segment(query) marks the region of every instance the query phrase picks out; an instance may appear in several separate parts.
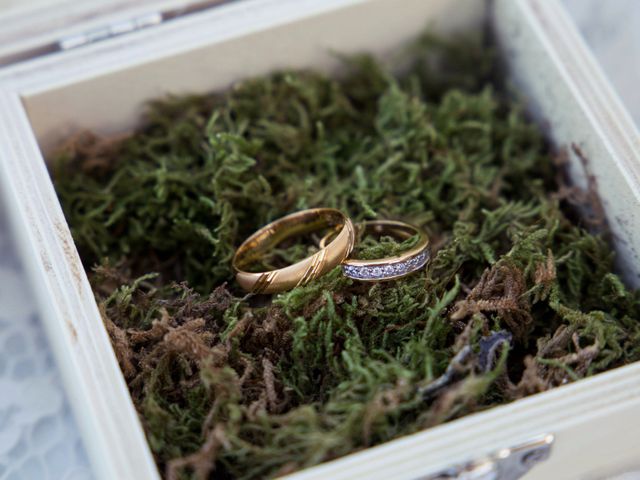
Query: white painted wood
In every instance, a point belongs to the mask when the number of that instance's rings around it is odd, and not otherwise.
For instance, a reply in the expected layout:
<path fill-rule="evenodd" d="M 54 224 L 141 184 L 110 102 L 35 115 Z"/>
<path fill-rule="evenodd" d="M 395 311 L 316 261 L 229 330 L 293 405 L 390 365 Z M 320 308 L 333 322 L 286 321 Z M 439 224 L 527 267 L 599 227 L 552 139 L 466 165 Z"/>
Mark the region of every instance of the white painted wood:
<path fill-rule="evenodd" d="M 606 2 L 599 0 L 561 0 L 567 11 L 576 24 L 586 43 L 610 81 L 615 88 L 637 127 L 640 127 L 640 63 L 640 4 L 635 0 L 610 0 Z"/>
<path fill-rule="evenodd" d="M 328 51 L 352 52 L 366 50 L 385 56 L 420 31 L 428 20 L 445 32 L 482 28 L 485 4 L 479 1 L 413 0 L 245 0 L 124 37 L 16 65 L 0 72 L 0 180 L 22 254 L 37 294 L 40 308 L 96 473 L 103 479 L 154 479 L 158 475 L 46 169 L 41 151 L 48 152 L 68 134 L 86 127 L 106 134 L 135 126 L 145 101 L 167 93 L 200 92 L 227 87 L 233 80 L 285 67 L 337 68 L 337 61 Z M 544 466 L 535 468 L 528 478 L 579 479 L 612 466 L 639 462 L 640 429 L 623 427 L 640 423 L 640 365 L 632 365 L 388 443 L 294 475 L 298 479 L 412 479 L 547 432 L 557 434 L 554 453 Z M 554 0 L 496 0 L 492 6 L 492 22 L 516 81 L 523 87 L 539 117 L 550 123 L 552 136 L 560 144 L 581 144 L 595 172 L 629 277 L 640 271 L 637 252 L 638 180 L 638 136 L 601 74 Z M 575 156 L 575 177 L 582 177 Z"/>
<path fill-rule="evenodd" d="M 570 156 L 571 174 L 575 182 L 585 185 L 587 176 L 595 177 L 597 190 L 605 208 L 618 256 L 618 267 L 630 284 L 640 287 L 640 145 L 640 136 L 631 118 L 563 9 L 556 3 L 543 0 L 512 1 L 498 0 L 496 4 L 495 28 L 503 57 L 509 62 L 512 79 L 524 94 L 532 100 L 533 112 L 558 146 L 566 147 Z M 586 168 L 571 147 L 575 143 L 586 159 Z M 521 25 L 520 18 L 530 18 L 528 25 Z"/>
<path fill-rule="evenodd" d="M 0 181 L 8 206 L 9 217 L 13 224 L 17 247 L 21 251 L 25 268 L 33 284 L 42 319 L 58 364 L 90 458 L 96 471 L 105 479 L 157 479 L 156 469 L 122 375 L 118 370 L 117 363 L 81 263 L 41 157 L 19 97 L 16 92 L 0 92 L 0 158 Z"/>

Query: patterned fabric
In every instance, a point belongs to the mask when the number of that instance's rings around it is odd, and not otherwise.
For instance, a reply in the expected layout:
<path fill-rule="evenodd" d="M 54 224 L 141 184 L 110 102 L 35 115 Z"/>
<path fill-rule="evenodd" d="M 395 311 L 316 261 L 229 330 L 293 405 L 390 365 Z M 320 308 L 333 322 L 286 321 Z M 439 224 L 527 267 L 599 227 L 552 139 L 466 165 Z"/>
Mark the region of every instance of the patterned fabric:
<path fill-rule="evenodd" d="M 87 480 L 93 477 L 73 418 L 41 324 L 36 314 L 34 300 L 18 261 L 16 252 L 11 243 L 5 215 L 0 211 L 0 480 Z"/>

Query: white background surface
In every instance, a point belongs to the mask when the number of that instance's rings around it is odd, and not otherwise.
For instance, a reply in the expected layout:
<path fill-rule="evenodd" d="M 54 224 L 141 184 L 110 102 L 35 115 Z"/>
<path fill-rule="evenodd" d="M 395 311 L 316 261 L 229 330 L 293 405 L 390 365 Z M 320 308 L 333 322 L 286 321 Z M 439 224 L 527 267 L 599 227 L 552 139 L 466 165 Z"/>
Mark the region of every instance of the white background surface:
<path fill-rule="evenodd" d="M 585 39 L 619 94 L 628 110 L 631 114 L 637 126 L 640 126 L 640 0 L 562 0 L 576 22 Z"/>
<path fill-rule="evenodd" d="M 23 276 L 5 219 L 5 212 L 0 204 L 0 480 L 32 479 L 37 480 L 79 480 L 92 478 L 73 418 L 70 413 L 61 382 L 35 311 L 32 293 Z M 640 0 L 563 0 L 599 61 L 615 86 L 636 123 L 640 126 Z M 19 5 L 18 0 L 0 0 L 0 9 Z M 36 0 L 39 4 L 56 3 L 51 0 Z M 638 479 L 640 476 L 626 476 L 625 480 Z"/>

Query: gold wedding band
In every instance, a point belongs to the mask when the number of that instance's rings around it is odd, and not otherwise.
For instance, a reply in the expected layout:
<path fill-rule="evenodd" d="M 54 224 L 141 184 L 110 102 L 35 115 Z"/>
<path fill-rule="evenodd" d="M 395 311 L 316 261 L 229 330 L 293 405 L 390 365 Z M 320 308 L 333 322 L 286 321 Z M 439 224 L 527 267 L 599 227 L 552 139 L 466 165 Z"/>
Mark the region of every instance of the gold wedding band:
<path fill-rule="evenodd" d="M 236 274 L 236 280 L 244 290 L 254 293 L 273 293 L 285 291 L 307 283 L 324 274 L 338 265 L 351 253 L 355 239 L 355 233 L 352 221 L 339 210 L 326 208 L 319 208 L 301 211 L 285 216 L 261 228 L 242 243 L 235 253 L 232 264 Z M 258 260 L 269 250 L 288 238 L 319 230 L 331 227 L 335 231 L 339 231 L 333 240 L 313 255 L 286 267 L 276 270 L 255 273 L 243 270 Z"/>
<path fill-rule="evenodd" d="M 350 258 L 345 259 L 342 263 L 343 274 L 350 278 L 367 282 L 391 280 L 406 276 L 422 268 L 428 261 L 430 257 L 428 235 L 422 230 L 412 225 L 402 222 L 387 220 L 366 221 L 359 225 L 359 234 L 372 233 L 377 235 L 388 234 L 400 239 L 405 240 L 418 234 L 418 240 L 415 246 L 398 255 L 372 260 L 361 260 Z M 322 248 L 332 234 L 328 234 L 319 243 Z"/>

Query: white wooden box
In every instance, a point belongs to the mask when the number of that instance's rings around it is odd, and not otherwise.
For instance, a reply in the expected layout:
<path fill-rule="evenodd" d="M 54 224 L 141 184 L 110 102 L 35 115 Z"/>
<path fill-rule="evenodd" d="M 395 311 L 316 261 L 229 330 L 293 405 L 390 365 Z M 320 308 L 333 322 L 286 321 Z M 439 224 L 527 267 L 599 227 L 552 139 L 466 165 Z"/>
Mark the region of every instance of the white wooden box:
<path fill-rule="evenodd" d="M 561 7 L 553 0 L 456 0 L 244 0 L 194 12 L 151 27 L 63 51 L 56 51 L 56 35 L 64 31 L 67 46 L 107 35 L 96 27 L 137 15 L 141 24 L 158 24 L 163 15 L 149 15 L 151 10 L 173 10 L 191 1 L 144 1 L 135 5 L 119 4 L 117 11 L 86 17 L 86 5 L 62 2 L 46 19 L 60 23 L 56 31 L 38 30 L 37 16 L 14 16 L 0 34 L 0 58 L 15 60 L 32 53 L 47 53 L 0 69 L 0 191 L 8 207 L 17 244 L 38 298 L 39 306 L 97 477 L 101 478 L 147 480 L 159 476 L 46 168 L 46 154 L 69 134 L 85 128 L 108 134 L 135 126 L 144 102 L 168 93 L 203 92 L 224 88 L 237 79 L 285 67 L 336 68 L 331 52 L 369 51 L 385 58 L 429 24 L 444 34 L 490 27 L 515 85 L 525 94 L 530 109 L 558 147 L 577 145 L 588 160 L 586 166 L 572 153 L 570 173 L 578 185 L 593 174 L 614 235 L 620 270 L 631 285 L 640 286 L 640 137 Z M 631 365 L 381 445 L 293 475 L 297 479 L 426 479 L 448 467 L 493 455 L 534 438 L 555 439 L 550 457 L 527 473 L 529 479 L 560 479 L 599 478 L 640 465 L 640 365 Z M 500 466 L 496 475 L 481 478 L 516 478 Z M 33 35 L 16 43 L 15 36 L 33 26 Z M 120 31 L 130 30 L 134 24 L 120 22 Z M 75 35 L 89 28 L 89 37 Z"/>

